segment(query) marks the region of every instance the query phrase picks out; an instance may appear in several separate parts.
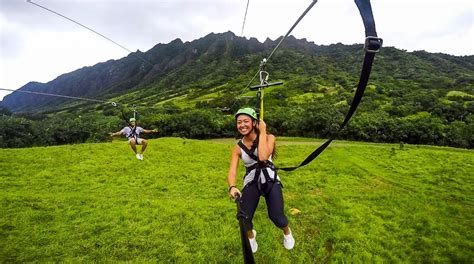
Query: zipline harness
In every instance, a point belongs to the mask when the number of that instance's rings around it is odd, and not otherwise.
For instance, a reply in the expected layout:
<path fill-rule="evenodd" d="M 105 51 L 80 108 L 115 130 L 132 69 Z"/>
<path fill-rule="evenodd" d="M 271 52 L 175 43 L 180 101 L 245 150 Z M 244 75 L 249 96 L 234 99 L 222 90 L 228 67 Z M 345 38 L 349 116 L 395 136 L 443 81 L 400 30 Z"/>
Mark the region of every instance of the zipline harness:
<path fill-rule="evenodd" d="M 134 138 L 137 143 L 138 141 L 138 134 L 136 131 L 137 126 L 136 125 L 132 127 L 130 120 L 131 119 L 127 119 L 123 110 L 123 107 L 120 108 L 120 109 L 122 117 L 127 124 L 130 129 L 131 129 L 130 136 L 127 138 Z M 138 113 L 136 109 L 135 105 L 132 105 L 133 117 L 133 119 L 137 120 Z"/>
<path fill-rule="evenodd" d="M 276 172 L 276 168 L 273 163 L 269 160 L 264 161 L 260 161 L 258 157 L 258 153 L 255 154 L 258 147 L 259 141 L 258 135 L 252 144 L 251 148 L 249 150 L 247 147 L 241 140 L 238 142 L 238 146 L 246 153 L 249 158 L 255 162 L 253 165 L 246 167 L 246 173 L 244 177 L 248 175 L 253 171 L 255 171 L 254 174 L 253 179 L 246 184 L 256 183 L 258 190 L 261 190 L 262 178 L 261 180 L 262 175 L 265 179 L 265 182 L 273 182 L 278 180 Z M 270 175 L 267 169 L 273 170 L 273 179 Z"/>

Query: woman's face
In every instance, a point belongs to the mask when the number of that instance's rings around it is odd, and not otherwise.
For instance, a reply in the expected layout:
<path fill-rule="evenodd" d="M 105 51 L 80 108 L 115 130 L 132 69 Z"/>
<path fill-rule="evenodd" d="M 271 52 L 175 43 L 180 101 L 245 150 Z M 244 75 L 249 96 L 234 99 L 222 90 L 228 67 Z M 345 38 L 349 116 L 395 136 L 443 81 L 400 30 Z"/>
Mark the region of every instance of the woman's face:
<path fill-rule="evenodd" d="M 243 114 L 242 114 L 238 116 L 236 120 L 237 124 L 237 129 L 241 135 L 245 136 L 252 132 L 253 128 L 253 120 L 250 116 Z"/>

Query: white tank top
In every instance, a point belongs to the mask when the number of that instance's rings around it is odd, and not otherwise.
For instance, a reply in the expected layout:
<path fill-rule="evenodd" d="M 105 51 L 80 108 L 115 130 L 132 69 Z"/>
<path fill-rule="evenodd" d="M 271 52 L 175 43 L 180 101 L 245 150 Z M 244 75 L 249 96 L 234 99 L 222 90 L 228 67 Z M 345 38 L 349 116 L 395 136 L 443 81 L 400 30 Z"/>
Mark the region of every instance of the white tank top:
<path fill-rule="evenodd" d="M 253 159 L 240 147 L 242 161 L 245 167 L 250 167 L 259 162 Z M 260 184 L 264 184 L 266 181 L 265 177 L 263 173 L 263 170 L 267 171 L 271 179 L 275 179 L 275 171 L 269 168 L 264 168 L 261 173 L 260 174 Z M 245 187 L 246 185 L 254 180 L 255 176 L 256 169 L 254 169 L 244 176 L 244 181 L 243 186 Z M 253 154 L 258 157 L 258 148 L 256 148 Z M 268 160 L 272 163 L 272 157 L 271 154 Z M 280 181 L 280 180 L 277 174 L 277 180 Z M 242 143 L 244 143 L 242 138 Z"/>

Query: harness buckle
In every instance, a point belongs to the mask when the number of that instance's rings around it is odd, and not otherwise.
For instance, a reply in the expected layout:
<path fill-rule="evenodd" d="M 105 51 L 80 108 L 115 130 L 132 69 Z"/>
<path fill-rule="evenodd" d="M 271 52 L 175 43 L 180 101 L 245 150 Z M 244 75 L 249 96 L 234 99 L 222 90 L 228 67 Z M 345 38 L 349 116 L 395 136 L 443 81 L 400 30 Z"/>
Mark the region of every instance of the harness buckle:
<path fill-rule="evenodd" d="M 382 48 L 383 40 L 384 39 L 376 37 L 372 36 L 367 36 L 365 40 L 364 49 L 366 52 L 371 53 L 379 53 L 381 46 Z"/>

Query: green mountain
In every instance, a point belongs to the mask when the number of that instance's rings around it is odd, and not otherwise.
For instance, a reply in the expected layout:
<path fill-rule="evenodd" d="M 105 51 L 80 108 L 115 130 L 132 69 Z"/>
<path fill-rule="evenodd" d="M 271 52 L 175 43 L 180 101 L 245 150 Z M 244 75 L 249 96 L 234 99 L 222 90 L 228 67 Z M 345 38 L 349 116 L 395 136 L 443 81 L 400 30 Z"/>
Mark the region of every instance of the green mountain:
<path fill-rule="evenodd" d="M 118 60 L 112 60 L 64 74 L 47 83 L 30 82 L 19 90 L 42 92 L 107 100 L 119 99 L 125 102 L 140 102 L 144 105 L 154 105 L 170 99 L 182 102 L 182 106 L 191 107 L 199 102 L 213 102 L 220 107 L 226 107 L 225 102 L 234 100 L 225 96 L 233 95 L 237 96 L 258 69 L 259 61 L 268 55 L 280 39 L 273 41 L 267 39 L 264 43 L 235 36 L 231 31 L 220 34 L 210 34 L 200 39 L 184 43 L 179 38 L 167 44 L 159 44 L 145 53 L 138 51 Z M 320 96 L 318 92 L 330 90 L 334 92 L 351 91 L 358 79 L 363 51 L 361 45 L 341 45 L 319 46 L 304 39 L 298 40 L 290 36 L 284 43 L 269 63 L 267 69 L 273 79 L 281 80 L 287 83 L 278 93 L 271 93 L 289 101 Z M 468 93 L 467 97 L 472 99 L 474 80 L 474 56 L 461 57 L 442 54 L 434 54 L 421 51 L 408 52 L 389 47 L 384 49 L 377 56 L 372 74 L 371 82 L 381 94 L 391 98 L 396 101 L 415 91 L 426 91 L 435 98 L 446 97 L 450 90 Z M 54 110 L 76 103 L 68 99 L 21 93 L 13 93 L 2 100 L 1 105 L 14 112 Z"/>
<path fill-rule="evenodd" d="M 255 105 L 255 92 L 244 89 L 258 69 L 260 61 L 269 55 L 280 39 L 266 41 L 262 43 L 255 39 L 240 38 L 231 32 L 210 35 L 184 44 L 179 38 L 167 44 L 159 44 L 145 52 L 138 51 L 118 60 L 112 60 L 64 74 L 46 84 L 31 82 L 20 89 L 25 90 L 113 101 L 125 106 L 136 105 L 146 124 L 159 127 L 168 135 L 190 136 L 199 138 L 229 135 L 233 125 L 218 125 L 216 132 L 191 132 L 190 126 L 196 119 L 194 111 L 209 111 L 201 115 L 207 120 L 223 119 L 219 115 L 231 114 L 242 105 Z M 474 146 L 474 124 L 472 114 L 474 110 L 474 56 L 457 56 L 421 51 L 409 52 L 392 47 L 384 47 L 376 57 L 368 87 L 361 104 L 350 124 L 340 137 L 347 139 L 382 142 L 402 142 L 470 147 Z M 271 128 L 282 135 L 320 137 L 326 137 L 337 129 L 350 104 L 358 79 L 363 57 L 363 46 L 359 44 L 349 45 L 337 44 L 323 46 L 289 36 L 268 63 L 266 69 L 270 74 L 270 81 L 283 81 L 284 85 L 272 87 L 265 90 L 265 115 Z M 118 115 L 118 110 L 109 104 L 100 104 L 77 100 L 21 93 L 14 93 L 5 97 L 0 106 L 7 108 L 15 114 L 24 113 L 101 113 L 107 116 Z M 174 122 L 167 116 L 158 118 L 158 114 L 173 114 Z M 183 120 L 182 124 L 176 125 L 177 120 Z M 251 84 L 259 84 L 258 79 Z"/>
<path fill-rule="evenodd" d="M 34 82 L 30 82 L 19 90 L 41 92 L 101 99 L 108 99 L 124 95 L 127 99 L 127 93 L 140 92 L 140 98 L 147 97 L 147 102 L 158 102 L 160 96 L 177 93 L 183 93 L 197 78 L 198 84 L 201 79 L 211 79 L 218 76 L 220 80 L 230 80 L 231 75 L 220 76 L 218 75 L 228 69 L 234 74 L 241 75 L 236 66 L 231 64 L 232 60 L 243 59 L 248 55 L 263 51 L 265 45 L 253 39 L 247 40 L 237 37 L 231 32 L 220 34 L 210 34 L 203 38 L 190 42 L 183 43 L 179 38 L 167 44 L 159 44 L 143 54 L 139 51 L 130 54 L 126 57 L 119 60 L 112 60 L 64 74 L 45 84 Z M 20 93 L 14 93 L 5 97 L 1 105 L 15 112 L 57 110 L 69 104 L 71 100 L 59 98 Z"/>

